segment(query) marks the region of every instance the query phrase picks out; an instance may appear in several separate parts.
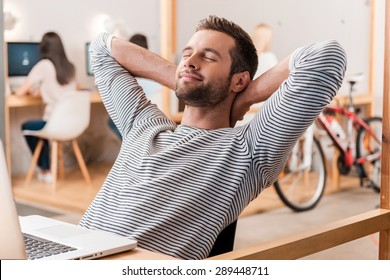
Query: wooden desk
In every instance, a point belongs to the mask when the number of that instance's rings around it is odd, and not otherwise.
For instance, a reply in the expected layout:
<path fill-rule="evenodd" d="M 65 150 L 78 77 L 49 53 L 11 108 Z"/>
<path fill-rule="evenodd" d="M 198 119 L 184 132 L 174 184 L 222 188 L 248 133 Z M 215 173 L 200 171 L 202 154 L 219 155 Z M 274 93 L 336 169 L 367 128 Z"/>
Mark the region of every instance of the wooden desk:
<path fill-rule="evenodd" d="M 142 248 L 137 247 L 135 249 L 125 252 L 108 256 L 101 258 L 103 260 L 177 260 L 179 259 L 160 253 L 152 252 Z"/>
<path fill-rule="evenodd" d="M 11 159 L 11 121 L 10 116 L 12 108 L 18 108 L 34 106 L 43 106 L 42 97 L 25 96 L 21 96 L 9 95 L 5 98 L 5 137 L 6 155 L 10 177 L 12 177 L 11 166 L 12 168 Z M 102 103 L 102 101 L 99 92 L 91 92 L 90 97 L 91 103 Z"/>
<path fill-rule="evenodd" d="M 32 106 L 43 105 L 42 99 L 41 97 L 25 96 L 21 96 L 10 95 L 6 96 L 6 108 L 25 107 Z M 99 93 L 97 92 L 92 92 L 91 91 L 90 96 L 91 103 L 102 103 L 102 101 Z"/>
<path fill-rule="evenodd" d="M 369 94 L 353 94 L 353 102 L 355 106 L 371 106 L 371 105 L 373 102 L 373 97 Z M 339 94 L 341 95 L 337 95 L 334 99 L 337 105 L 340 106 L 348 106 L 349 104 L 349 95 L 347 94 Z"/>

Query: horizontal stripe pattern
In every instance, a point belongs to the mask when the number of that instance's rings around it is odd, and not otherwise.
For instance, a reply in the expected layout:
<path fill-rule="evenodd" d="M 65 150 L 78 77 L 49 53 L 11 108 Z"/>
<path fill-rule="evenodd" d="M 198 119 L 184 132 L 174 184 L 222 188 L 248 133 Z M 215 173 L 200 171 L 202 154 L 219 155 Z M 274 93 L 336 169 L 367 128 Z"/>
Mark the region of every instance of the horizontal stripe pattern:
<path fill-rule="evenodd" d="M 283 167 L 288 153 L 298 138 L 332 99 L 341 85 L 346 65 L 345 53 L 336 41 L 317 43 L 298 49 L 290 60 L 290 76 L 269 99 L 251 122 L 241 127 L 207 130 L 176 124 L 167 118 L 155 105 L 151 104 L 134 78 L 110 56 L 111 35 L 101 34 L 91 43 L 91 61 L 96 83 L 108 112 L 123 135 L 121 150 L 113 167 L 96 197 L 80 221 L 80 226 L 108 231 L 136 239 L 140 247 L 185 259 L 201 259 L 207 257 L 219 233 L 239 216 L 242 210 L 265 188 L 272 184 Z"/>

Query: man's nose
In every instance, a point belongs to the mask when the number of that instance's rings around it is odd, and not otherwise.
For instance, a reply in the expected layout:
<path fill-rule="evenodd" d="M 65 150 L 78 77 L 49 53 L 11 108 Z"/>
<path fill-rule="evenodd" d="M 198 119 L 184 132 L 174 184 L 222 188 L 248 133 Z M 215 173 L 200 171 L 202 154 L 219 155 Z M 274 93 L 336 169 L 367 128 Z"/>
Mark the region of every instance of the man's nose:
<path fill-rule="evenodd" d="M 196 70 L 199 69 L 199 61 L 195 54 L 192 55 L 188 58 L 186 59 L 185 64 L 186 67 Z"/>

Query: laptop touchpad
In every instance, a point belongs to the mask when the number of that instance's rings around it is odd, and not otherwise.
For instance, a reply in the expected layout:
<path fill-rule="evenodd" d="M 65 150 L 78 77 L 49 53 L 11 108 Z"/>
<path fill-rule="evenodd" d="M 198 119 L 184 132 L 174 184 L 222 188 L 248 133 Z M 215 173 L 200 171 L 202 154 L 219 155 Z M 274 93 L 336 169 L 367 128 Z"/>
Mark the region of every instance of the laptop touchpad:
<path fill-rule="evenodd" d="M 64 225 L 55 225 L 57 226 L 53 226 L 45 228 L 38 229 L 35 231 L 45 234 L 61 238 L 67 238 L 81 235 L 90 233 L 87 230 L 76 227 Z"/>

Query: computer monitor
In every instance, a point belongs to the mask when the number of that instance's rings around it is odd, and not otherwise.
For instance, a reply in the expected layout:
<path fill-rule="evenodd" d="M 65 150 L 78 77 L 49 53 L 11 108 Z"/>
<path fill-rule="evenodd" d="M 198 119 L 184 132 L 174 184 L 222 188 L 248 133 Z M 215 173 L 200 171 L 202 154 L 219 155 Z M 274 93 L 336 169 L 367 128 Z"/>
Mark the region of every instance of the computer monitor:
<path fill-rule="evenodd" d="M 41 58 L 40 47 L 39 48 L 40 43 L 36 42 L 8 42 L 7 45 L 8 72 L 8 77 L 27 76 L 33 67 Z"/>
<path fill-rule="evenodd" d="M 87 42 L 85 45 L 86 62 L 87 75 L 89 76 L 93 76 L 93 72 L 92 71 L 90 61 L 90 56 L 89 52 L 90 42 Z"/>

